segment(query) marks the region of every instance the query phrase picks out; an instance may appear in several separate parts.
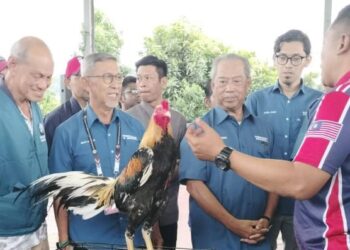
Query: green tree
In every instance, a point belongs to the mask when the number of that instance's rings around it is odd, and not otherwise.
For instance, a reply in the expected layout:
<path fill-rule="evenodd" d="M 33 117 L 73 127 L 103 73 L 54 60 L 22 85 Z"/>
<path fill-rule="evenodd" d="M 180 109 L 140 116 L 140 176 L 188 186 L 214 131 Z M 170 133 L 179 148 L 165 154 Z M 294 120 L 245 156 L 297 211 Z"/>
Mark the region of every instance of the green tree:
<path fill-rule="evenodd" d="M 123 42 L 120 36 L 113 25 L 105 14 L 100 10 L 96 9 L 94 17 L 95 21 L 95 39 L 94 37 L 95 45 L 95 52 L 102 52 L 109 53 L 116 56 L 119 56 L 120 52 Z M 83 53 L 85 49 L 85 43 L 84 34 L 83 30 L 81 33 L 83 37 L 83 42 L 80 47 L 80 51 Z"/>
<path fill-rule="evenodd" d="M 58 106 L 60 102 L 59 101 L 54 92 L 50 89 L 45 93 L 45 95 L 42 101 L 38 103 L 42 111 L 43 115 L 45 115 L 52 111 L 52 110 Z"/>
<path fill-rule="evenodd" d="M 209 74 L 213 60 L 217 56 L 228 53 L 232 49 L 224 44 L 214 40 L 205 35 L 199 28 L 192 25 L 186 20 L 182 19 L 167 26 L 164 25 L 156 27 L 152 36 L 145 38 L 144 44 L 145 48 L 144 54 L 152 54 L 166 61 L 169 68 L 169 84 L 164 96 L 169 99 L 174 107 L 186 116 L 189 121 L 195 117 L 200 116 L 205 112 L 204 103 L 204 94 L 203 89 L 209 78 Z M 258 60 L 254 52 L 244 51 L 238 51 L 237 53 L 248 58 L 252 66 L 252 91 L 270 85 L 276 80 L 276 73 L 273 68 Z"/>
<path fill-rule="evenodd" d="M 319 80 L 319 74 L 316 72 L 310 71 L 312 72 L 306 73 L 303 77 L 303 79 L 306 85 L 308 86 L 322 91 L 323 90 L 322 85 Z"/>

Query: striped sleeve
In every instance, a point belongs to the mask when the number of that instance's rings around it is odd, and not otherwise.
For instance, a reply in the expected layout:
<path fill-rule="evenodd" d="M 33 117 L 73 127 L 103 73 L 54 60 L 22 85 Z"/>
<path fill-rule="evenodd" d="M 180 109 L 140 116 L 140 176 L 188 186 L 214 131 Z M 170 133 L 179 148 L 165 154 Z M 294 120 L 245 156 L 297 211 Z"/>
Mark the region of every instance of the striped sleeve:
<path fill-rule="evenodd" d="M 342 91 L 334 91 L 324 96 L 319 105 L 313 120 L 309 127 L 304 139 L 294 160 L 305 163 L 326 171 L 333 175 L 345 160 L 349 153 L 350 149 L 350 116 L 349 111 L 350 103 L 350 99 L 348 94 Z"/>

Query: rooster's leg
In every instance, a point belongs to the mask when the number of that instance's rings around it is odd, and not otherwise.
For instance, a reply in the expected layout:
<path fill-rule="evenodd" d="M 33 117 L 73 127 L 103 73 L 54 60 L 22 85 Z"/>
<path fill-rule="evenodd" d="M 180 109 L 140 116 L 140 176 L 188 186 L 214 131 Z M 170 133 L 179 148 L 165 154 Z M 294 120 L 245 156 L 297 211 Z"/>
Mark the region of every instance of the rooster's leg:
<path fill-rule="evenodd" d="M 148 250 L 152 250 L 154 249 L 153 246 L 151 239 L 151 237 L 152 227 L 147 227 L 143 226 L 142 229 L 142 235 L 146 245 L 146 249 Z"/>
<path fill-rule="evenodd" d="M 127 229 L 125 233 L 125 237 L 127 248 L 129 250 L 134 250 L 134 244 L 133 242 L 134 234 L 130 233 L 129 229 L 128 231 Z"/>

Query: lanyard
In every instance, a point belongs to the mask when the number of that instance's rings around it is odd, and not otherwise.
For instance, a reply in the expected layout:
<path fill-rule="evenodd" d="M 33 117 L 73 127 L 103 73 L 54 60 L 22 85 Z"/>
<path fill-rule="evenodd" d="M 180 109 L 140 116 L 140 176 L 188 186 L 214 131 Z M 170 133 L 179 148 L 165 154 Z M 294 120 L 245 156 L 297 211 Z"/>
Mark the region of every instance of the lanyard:
<path fill-rule="evenodd" d="M 83 121 L 85 130 L 88 136 L 88 140 L 91 148 L 95 163 L 97 174 L 99 176 L 103 176 L 103 175 L 100 158 L 98 153 L 97 150 L 96 145 L 93 138 L 87 122 L 87 114 L 86 107 L 83 111 Z M 121 128 L 119 120 L 118 119 L 116 132 L 117 132 L 116 136 L 117 138 L 116 142 L 117 141 L 115 149 L 115 156 L 114 169 L 113 174 L 114 172 L 114 177 L 118 175 L 120 168 L 120 154 L 121 134 Z"/>

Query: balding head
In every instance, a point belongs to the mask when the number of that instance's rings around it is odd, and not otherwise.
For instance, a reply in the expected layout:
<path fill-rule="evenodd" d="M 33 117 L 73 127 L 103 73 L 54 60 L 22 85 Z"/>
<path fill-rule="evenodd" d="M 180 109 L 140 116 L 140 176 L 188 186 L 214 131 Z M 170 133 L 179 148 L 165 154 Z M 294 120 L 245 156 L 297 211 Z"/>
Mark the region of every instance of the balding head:
<path fill-rule="evenodd" d="M 19 40 L 15 42 L 11 49 L 10 56 L 15 58 L 23 62 L 27 60 L 32 56 L 43 56 L 49 60 L 53 61 L 51 52 L 47 45 L 46 46 L 45 42 L 40 39 L 36 37 L 24 37 Z"/>
<path fill-rule="evenodd" d="M 9 59 L 8 60 L 8 74 L 6 75 L 5 82 L 16 101 L 38 101 L 42 99 L 45 91 L 50 85 L 53 72 L 53 62 L 52 55 L 47 45 L 41 39 L 34 37 L 24 37 L 19 40 L 12 46 Z"/>

